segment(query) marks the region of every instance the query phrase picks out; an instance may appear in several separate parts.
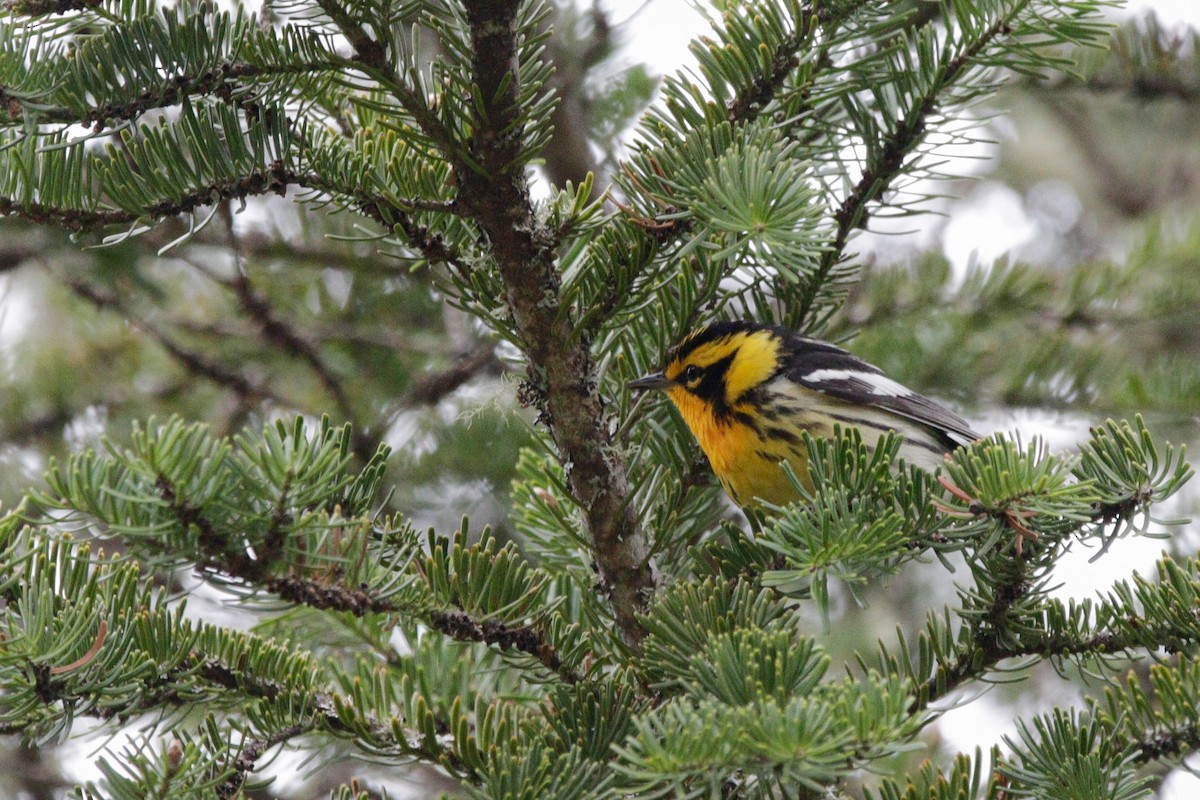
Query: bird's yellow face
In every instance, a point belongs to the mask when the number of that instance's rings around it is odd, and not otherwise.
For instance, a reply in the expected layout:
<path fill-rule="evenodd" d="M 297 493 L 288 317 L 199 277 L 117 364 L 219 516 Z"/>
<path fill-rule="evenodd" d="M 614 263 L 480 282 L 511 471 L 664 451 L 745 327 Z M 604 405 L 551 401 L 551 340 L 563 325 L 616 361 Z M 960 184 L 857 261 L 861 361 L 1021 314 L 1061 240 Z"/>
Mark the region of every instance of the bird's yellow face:
<path fill-rule="evenodd" d="M 669 362 L 663 373 L 671 385 L 665 389 L 690 424 L 695 417 L 684 411 L 684 405 L 696 400 L 702 401 L 702 408 L 697 408 L 693 414 L 723 416 L 741 400 L 747 392 L 769 381 L 778 369 L 782 342 L 769 330 L 739 330 L 709 338 L 710 328 L 703 328 L 689 335 L 668 353 Z"/>

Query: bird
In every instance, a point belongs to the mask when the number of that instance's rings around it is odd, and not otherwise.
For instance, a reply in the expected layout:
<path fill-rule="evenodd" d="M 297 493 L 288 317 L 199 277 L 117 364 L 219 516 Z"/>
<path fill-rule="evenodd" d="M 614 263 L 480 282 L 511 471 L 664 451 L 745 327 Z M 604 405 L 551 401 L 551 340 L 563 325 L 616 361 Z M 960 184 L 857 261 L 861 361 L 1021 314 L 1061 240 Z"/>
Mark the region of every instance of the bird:
<path fill-rule="evenodd" d="M 858 429 L 864 444 L 871 449 L 888 430 L 903 436 L 898 455 L 908 463 L 932 471 L 942 463 L 947 453 L 981 438 L 963 418 L 885 375 L 879 368 L 830 343 L 805 336 L 781 326 L 748 321 L 717 321 L 694 330 L 666 352 L 664 369 L 628 382 L 630 390 L 660 390 L 666 393 L 699 444 L 728 497 L 745 509 L 761 508 L 763 502 L 777 507 L 800 499 L 800 493 L 779 465 L 786 461 L 802 484 L 811 490 L 804 431 L 817 438 L 834 436 L 835 426 Z"/>

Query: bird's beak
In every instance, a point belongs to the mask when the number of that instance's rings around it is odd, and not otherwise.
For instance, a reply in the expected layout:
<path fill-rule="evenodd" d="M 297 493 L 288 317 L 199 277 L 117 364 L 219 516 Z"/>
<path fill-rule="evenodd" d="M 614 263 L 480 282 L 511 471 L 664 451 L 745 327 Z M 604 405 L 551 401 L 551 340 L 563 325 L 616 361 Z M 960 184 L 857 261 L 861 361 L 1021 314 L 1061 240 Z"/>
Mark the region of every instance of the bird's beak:
<path fill-rule="evenodd" d="M 663 372 L 656 372 L 631 381 L 627 384 L 627 388 L 634 390 L 662 390 L 667 388 L 672 385 L 672 381 L 667 378 Z"/>

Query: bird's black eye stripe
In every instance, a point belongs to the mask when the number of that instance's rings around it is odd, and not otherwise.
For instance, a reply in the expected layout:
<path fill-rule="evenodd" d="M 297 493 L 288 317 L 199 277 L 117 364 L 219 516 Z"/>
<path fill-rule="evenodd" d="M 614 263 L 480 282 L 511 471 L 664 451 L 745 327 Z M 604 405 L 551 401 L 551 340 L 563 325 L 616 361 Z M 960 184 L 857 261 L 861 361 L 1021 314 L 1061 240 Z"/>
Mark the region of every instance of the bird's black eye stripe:
<path fill-rule="evenodd" d="M 733 360 L 733 353 L 726 357 L 703 367 L 689 364 L 680 374 L 680 379 L 687 391 L 710 402 L 716 415 L 721 416 L 728 410 L 725 382 L 726 374 Z"/>

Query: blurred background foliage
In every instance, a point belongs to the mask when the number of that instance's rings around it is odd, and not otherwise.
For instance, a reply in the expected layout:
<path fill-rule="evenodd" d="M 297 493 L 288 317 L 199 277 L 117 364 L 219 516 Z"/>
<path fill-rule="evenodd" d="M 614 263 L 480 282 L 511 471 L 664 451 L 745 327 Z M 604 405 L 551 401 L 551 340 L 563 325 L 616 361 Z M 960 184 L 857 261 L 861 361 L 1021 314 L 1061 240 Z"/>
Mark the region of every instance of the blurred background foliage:
<path fill-rule="evenodd" d="M 102 433 L 124 438 L 133 421 L 175 413 L 209 423 L 218 436 L 270 419 L 329 412 L 354 424 L 361 454 L 386 441 L 395 448 L 389 466 L 390 504 L 422 525 L 454 530 L 463 512 L 507 538 L 516 535 L 506 512 L 519 451 L 534 443 L 505 361 L 514 354 L 495 349 L 468 315 L 445 307 L 426 271 L 380 255 L 373 233 L 348 214 L 311 214 L 290 201 L 266 200 L 228 207 L 191 241 L 159 253 L 185 231 L 168 225 L 114 247 L 81 250 L 66 234 L 0 219 L 3 318 L 0 322 L 0 498 L 8 507 L 39 479 L 49 459 L 94 444 Z M 1040 408 L 1068 429 L 1082 430 L 1111 416 L 1150 412 L 1161 437 L 1200 444 L 1200 62 L 1197 33 L 1143 17 L 1122 23 L 1108 52 L 1086 54 L 1081 81 L 1031 79 L 1015 84 L 978 113 L 996 115 L 986 130 L 996 141 L 972 153 L 989 160 L 960 164 L 974 178 L 936 187 L 955 196 L 933 203 L 944 214 L 917 236 L 864 236 L 861 274 L 826 333 L 908 385 L 959 406 L 984 428 L 1012 428 L 1011 408 Z M 595 170 L 603 187 L 620 167 L 621 138 L 654 95 L 654 72 L 623 46 L 639 17 L 625 22 L 602 6 L 558 5 L 551 48 L 562 99 L 542 169 L 556 186 Z M 887 604 L 874 603 L 870 622 L 843 601 L 838 633 L 849 652 L 901 619 L 918 619 L 930 598 L 917 577 L 890 584 Z M 11 744 L 0 752 L 0 796 L 56 797 L 62 764 Z M 1198 513 L 1194 486 L 1180 515 Z M 1006 695 L 1005 704 L 1037 703 Z"/>

